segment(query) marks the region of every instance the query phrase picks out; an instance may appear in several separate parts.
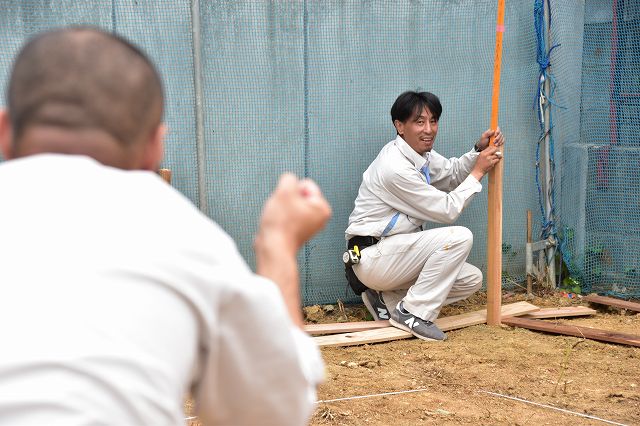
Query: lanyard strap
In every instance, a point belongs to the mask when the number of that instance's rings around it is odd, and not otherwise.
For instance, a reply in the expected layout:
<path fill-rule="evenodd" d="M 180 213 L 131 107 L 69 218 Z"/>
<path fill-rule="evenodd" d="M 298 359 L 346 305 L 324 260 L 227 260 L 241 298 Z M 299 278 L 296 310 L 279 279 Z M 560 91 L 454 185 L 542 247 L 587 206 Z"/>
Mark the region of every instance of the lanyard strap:
<path fill-rule="evenodd" d="M 396 212 L 393 216 L 389 222 L 380 236 L 381 238 L 387 235 L 393 228 L 398 220 L 399 215 L 400 217 L 400 212 Z M 427 185 L 431 185 L 431 177 L 429 177 L 429 165 L 425 164 L 420 170 L 424 176 L 427 181 Z"/>
<path fill-rule="evenodd" d="M 430 180 L 429 169 L 428 164 L 425 164 L 420 170 L 425 177 L 426 179 L 426 183 L 429 184 L 430 184 L 431 178 Z"/>
<path fill-rule="evenodd" d="M 390 221 L 385 228 L 382 233 L 381 236 L 382 237 L 386 236 L 392 229 L 396 223 L 400 214 L 400 212 L 396 212 L 396 214 L 392 217 Z M 427 182 L 425 183 L 430 184 L 429 168 L 427 164 L 425 164 L 420 170 L 425 177 Z"/>
<path fill-rule="evenodd" d="M 396 213 L 392 218 L 383 231 L 381 235 L 381 237 L 383 237 L 387 235 L 391 230 L 394 226 L 400 214 L 400 212 L 396 212 Z"/>

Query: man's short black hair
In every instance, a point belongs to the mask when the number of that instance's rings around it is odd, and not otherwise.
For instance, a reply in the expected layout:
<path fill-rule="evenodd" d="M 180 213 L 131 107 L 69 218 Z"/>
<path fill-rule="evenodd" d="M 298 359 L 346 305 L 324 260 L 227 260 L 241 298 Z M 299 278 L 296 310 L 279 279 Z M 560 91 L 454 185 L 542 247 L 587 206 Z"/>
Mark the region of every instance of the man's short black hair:
<path fill-rule="evenodd" d="M 43 33 L 28 41 L 15 60 L 7 92 L 7 108 L 13 131 L 13 143 L 18 143 L 23 132 L 32 126 L 50 126 L 71 130 L 90 129 L 104 131 L 123 144 L 133 143 L 151 132 L 162 121 L 163 99 L 161 80 L 151 61 L 137 48 L 121 37 L 88 27 L 72 27 Z"/>
<path fill-rule="evenodd" d="M 429 110 L 437 122 L 439 120 L 442 110 L 441 104 L 437 96 L 429 92 L 423 92 L 407 91 L 398 96 L 391 109 L 392 124 L 397 120 L 404 123 L 409 119 L 419 116 L 425 108 Z"/>

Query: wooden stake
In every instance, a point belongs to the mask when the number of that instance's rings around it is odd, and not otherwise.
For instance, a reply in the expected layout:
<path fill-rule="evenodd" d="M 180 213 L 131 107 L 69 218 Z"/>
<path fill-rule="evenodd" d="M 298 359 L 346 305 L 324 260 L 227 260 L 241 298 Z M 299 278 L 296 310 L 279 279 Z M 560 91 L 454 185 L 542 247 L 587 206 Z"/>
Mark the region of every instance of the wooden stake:
<path fill-rule="evenodd" d="M 532 243 L 532 214 L 531 210 L 527 210 L 527 243 Z M 527 279 L 527 295 L 530 296 L 532 295 L 532 278 L 530 274 L 527 274 L 526 281 Z"/>
<path fill-rule="evenodd" d="M 171 170 L 169 169 L 163 168 L 158 171 L 159 175 L 169 184 L 171 184 Z"/>
<path fill-rule="evenodd" d="M 501 321 L 500 309 L 501 305 L 501 282 L 502 260 L 502 187 L 504 152 L 504 145 L 502 149 L 503 157 L 489 173 L 488 194 L 488 227 L 487 250 L 487 325 L 499 325 Z M 498 126 L 498 119 L 501 65 L 502 53 L 502 42 L 504 31 L 504 0 L 498 0 L 498 4 L 493 82 L 491 119 L 491 129 L 495 130 Z M 490 141 L 490 146 L 494 144 L 493 136 Z"/>

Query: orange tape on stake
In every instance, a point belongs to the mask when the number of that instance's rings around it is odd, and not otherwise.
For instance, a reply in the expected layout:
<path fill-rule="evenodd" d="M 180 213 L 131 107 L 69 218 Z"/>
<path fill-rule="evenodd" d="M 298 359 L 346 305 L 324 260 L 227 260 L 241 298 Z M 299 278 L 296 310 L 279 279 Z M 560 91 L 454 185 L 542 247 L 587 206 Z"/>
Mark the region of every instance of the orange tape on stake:
<path fill-rule="evenodd" d="M 495 167 L 489 172 L 488 195 L 488 227 L 487 250 L 487 325 L 499 325 L 501 321 L 500 313 L 501 307 L 501 282 L 502 260 L 502 188 L 504 149 L 502 149 L 503 155 L 503 160 L 497 163 Z M 500 85 L 500 79 L 502 55 L 502 40 L 505 29 L 504 24 L 504 12 L 505 0 L 498 0 L 495 53 L 492 97 L 491 120 L 490 128 L 494 130 L 498 127 L 498 120 Z M 494 146 L 494 136 L 490 140 L 490 144 Z"/>

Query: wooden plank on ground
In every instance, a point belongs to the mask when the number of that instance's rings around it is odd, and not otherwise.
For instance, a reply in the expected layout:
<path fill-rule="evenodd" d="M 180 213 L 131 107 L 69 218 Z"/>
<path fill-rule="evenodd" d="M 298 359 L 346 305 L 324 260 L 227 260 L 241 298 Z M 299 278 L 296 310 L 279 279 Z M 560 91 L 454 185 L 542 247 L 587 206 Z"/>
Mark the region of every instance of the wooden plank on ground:
<path fill-rule="evenodd" d="M 518 318 L 510 317 L 508 318 L 503 318 L 503 324 L 551 333 L 585 338 L 595 340 L 622 344 L 640 347 L 640 336 L 587 327 L 548 322 L 536 319 Z"/>
<path fill-rule="evenodd" d="M 408 338 L 413 337 L 413 335 L 403 330 L 393 327 L 384 327 L 386 328 L 349 333 L 338 334 L 315 337 L 313 339 L 318 346 L 347 346 L 383 342 Z"/>
<path fill-rule="evenodd" d="M 542 308 L 538 311 L 520 316 L 524 318 L 537 319 L 542 319 L 564 317 L 585 316 L 592 315 L 596 314 L 596 310 L 590 308 L 585 306 L 567 306 L 569 307 L 547 308 Z"/>
<path fill-rule="evenodd" d="M 412 333 L 393 327 L 384 328 L 357 332 L 323 336 L 313 338 L 318 346 L 346 346 L 382 342 L 413 337 Z M 435 323 L 441 330 L 446 331 L 486 323 L 487 313 L 486 309 L 442 318 L 438 318 Z M 518 302 L 511 304 L 503 305 L 501 311 L 501 315 L 506 316 L 515 316 L 537 311 L 538 307 L 527 302 Z"/>
<path fill-rule="evenodd" d="M 304 326 L 304 330 L 311 335 L 333 334 L 371 330 L 389 327 L 390 325 L 388 320 L 378 320 L 374 321 L 368 321 L 352 322 L 338 323 L 316 324 L 308 324 Z"/>
<path fill-rule="evenodd" d="M 592 294 L 583 297 L 583 300 L 589 301 L 589 302 L 611 306 L 618 308 L 630 310 L 640 312 L 640 303 L 631 302 L 620 299 L 610 297 L 595 295 L 597 294 Z"/>
<path fill-rule="evenodd" d="M 311 324 L 307 324 L 303 327 L 307 333 L 314 336 L 330 334 L 347 333 L 385 328 L 390 326 L 389 320 L 378 320 L 376 321 L 365 321 L 337 323 Z M 564 317 L 585 316 L 597 314 L 596 310 L 583 306 L 567 306 L 569 307 L 541 308 L 537 311 L 522 315 L 523 318 L 543 319 Z"/>

